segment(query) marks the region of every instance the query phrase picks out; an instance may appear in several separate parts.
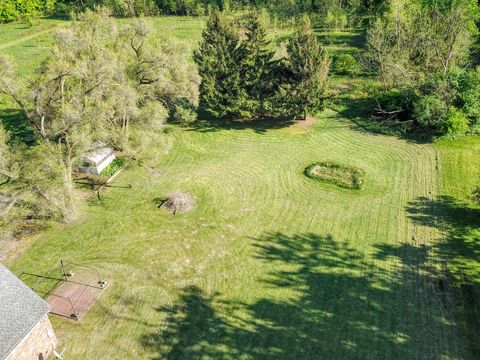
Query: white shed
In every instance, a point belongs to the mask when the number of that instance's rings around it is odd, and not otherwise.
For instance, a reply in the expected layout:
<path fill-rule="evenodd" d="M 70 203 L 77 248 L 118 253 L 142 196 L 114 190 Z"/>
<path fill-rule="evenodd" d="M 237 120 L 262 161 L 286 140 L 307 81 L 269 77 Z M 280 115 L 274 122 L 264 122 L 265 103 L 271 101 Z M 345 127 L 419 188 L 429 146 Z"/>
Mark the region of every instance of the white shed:
<path fill-rule="evenodd" d="M 108 165 L 112 163 L 115 158 L 114 150 L 110 147 L 100 147 L 95 150 L 84 154 L 82 157 L 82 165 L 77 168 L 79 172 L 91 174 L 95 175 L 99 175 Z"/>

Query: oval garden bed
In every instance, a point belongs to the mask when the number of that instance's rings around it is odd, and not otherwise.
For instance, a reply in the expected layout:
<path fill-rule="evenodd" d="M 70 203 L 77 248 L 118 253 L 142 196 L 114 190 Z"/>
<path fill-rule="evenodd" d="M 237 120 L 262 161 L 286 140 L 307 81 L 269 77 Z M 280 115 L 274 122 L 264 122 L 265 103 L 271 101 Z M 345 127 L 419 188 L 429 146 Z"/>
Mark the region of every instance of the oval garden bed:
<path fill-rule="evenodd" d="M 365 176 L 363 171 L 357 168 L 343 165 L 331 162 L 319 162 L 308 166 L 305 170 L 305 175 L 315 180 L 331 183 L 343 188 L 360 190 L 364 183 Z"/>

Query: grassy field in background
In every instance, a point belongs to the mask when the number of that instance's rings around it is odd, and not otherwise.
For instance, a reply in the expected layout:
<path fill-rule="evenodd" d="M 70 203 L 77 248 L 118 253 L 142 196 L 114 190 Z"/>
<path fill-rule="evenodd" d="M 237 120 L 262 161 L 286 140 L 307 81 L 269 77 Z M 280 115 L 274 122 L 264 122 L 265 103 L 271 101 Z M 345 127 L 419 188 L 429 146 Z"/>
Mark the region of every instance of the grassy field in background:
<path fill-rule="evenodd" d="M 131 189 L 113 188 L 103 191 L 102 203 L 93 199 L 83 206 L 84 217 L 70 226 L 59 225 L 34 239 L 26 252 L 9 264 L 16 273 L 47 271 L 60 257 L 96 267 L 110 282 L 110 287 L 80 323 L 50 316 L 67 359 L 165 358 L 174 359 L 222 358 L 335 359 L 474 359 L 479 353 L 475 340 L 478 324 L 468 319 L 477 314 L 475 299 L 469 304 L 468 291 L 476 292 L 480 281 L 478 258 L 480 251 L 478 224 L 479 209 L 470 202 L 471 191 L 480 184 L 480 138 L 433 144 L 422 144 L 367 132 L 332 110 L 326 110 L 311 124 L 300 123 L 284 127 L 265 124 L 223 126 L 203 120 L 190 129 L 171 126 L 148 160 L 161 171 L 155 175 L 133 164 L 115 179 L 114 185 L 132 185 Z M 363 190 L 349 190 L 311 180 L 303 174 L 306 165 L 321 161 L 331 161 L 357 167 L 366 173 Z M 160 18 L 154 19 L 159 37 L 175 37 L 193 46 L 200 37 L 201 19 Z M 0 49 L 18 58 L 24 74 L 32 69 L 31 55 L 44 56 L 50 33 Z M 192 212 L 174 216 L 157 208 L 158 199 L 175 190 L 191 192 L 198 198 L 198 208 Z M 358 46 L 359 34 L 340 33 L 328 43 L 332 51 Z M 13 39 L 14 25 L 1 26 L 0 37 Z M 31 41 L 39 41 L 38 46 L 26 47 Z M 335 84 L 346 80 L 335 77 Z M 469 286 L 455 286 L 455 281 Z"/>
<path fill-rule="evenodd" d="M 26 76 L 31 74 L 34 70 L 48 55 L 48 47 L 52 41 L 51 35 L 56 28 L 66 22 L 58 20 L 43 19 L 38 21 L 31 27 L 24 24 L 9 24 L 0 26 L 0 52 L 15 60 L 18 67 L 18 72 L 21 77 Z"/>

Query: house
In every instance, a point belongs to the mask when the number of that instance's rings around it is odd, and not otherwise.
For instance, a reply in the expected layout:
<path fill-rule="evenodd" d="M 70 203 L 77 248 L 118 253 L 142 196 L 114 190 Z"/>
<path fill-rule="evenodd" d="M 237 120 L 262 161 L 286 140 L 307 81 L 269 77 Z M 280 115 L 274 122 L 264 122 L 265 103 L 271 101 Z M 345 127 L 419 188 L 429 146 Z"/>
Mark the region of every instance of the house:
<path fill-rule="evenodd" d="M 57 344 L 57 340 L 48 317 L 50 306 L 31 289 L 5 267 L 0 263 L 0 359 L 5 360 L 16 360 L 45 359 L 52 354 Z"/>
<path fill-rule="evenodd" d="M 97 175 L 101 174 L 101 173 L 108 165 L 112 163 L 115 158 L 114 150 L 112 148 L 104 146 L 99 146 L 96 150 L 83 154 L 82 159 L 82 165 L 79 166 L 77 170 L 82 173 Z"/>

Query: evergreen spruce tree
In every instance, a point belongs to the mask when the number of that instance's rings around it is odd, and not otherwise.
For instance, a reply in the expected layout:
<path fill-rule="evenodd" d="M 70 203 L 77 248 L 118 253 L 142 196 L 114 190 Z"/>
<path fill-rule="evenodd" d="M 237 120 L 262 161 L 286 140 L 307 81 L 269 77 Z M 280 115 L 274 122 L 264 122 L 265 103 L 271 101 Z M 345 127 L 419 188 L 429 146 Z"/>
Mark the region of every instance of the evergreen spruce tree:
<path fill-rule="evenodd" d="M 329 66 L 330 62 L 327 52 L 318 41 L 313 31 L 309 17 L 304 17 L 297 32 L 287 46 L 288 58 L 286 62 L 286 68 L 287 80 L 285 85 L 286 91 L 284 101 L 290 114 L 296 116 L 301 116 L 306 120 L 309 113 L 323 109 L 324 105 L 324 97 L 327 87 Z"/>
<path fill-rule="evenodd" d="M 194 53 L 194 60 L 198 66 L 200 76 L 202 77 L 200 88 L 200 105 L 205 108 L 208 112 L 217 117 L 230 118 L 236 118 L 241 117 L 241 109 L 246 97 L 244 89 L 242 88 L 241 79 L 242 52 L 240 48 L 240 40 L 238 35 L 227 20 L 221 17 L 218 12 L 212 12 L 202 36 L 202 41 L 199 48 Z"/>
<path fill-rule="evenodd" d="M 267 33 L 257 13 L 254 13 L 249 20 L 246 27 L 246 38 L 242 44 L 242 54 L 243 58 L 242 71 L 242 87 L 246 93 L 246 100 L 242 107 L 242 112 L 245 118 L 260 117 L 266 115 L 270 110 L 270 101 L 276 90 L 275 89 L 273 69 L 274 65 L 273 59 L 274 55 L 270 41 L 267 38 Z"/>

